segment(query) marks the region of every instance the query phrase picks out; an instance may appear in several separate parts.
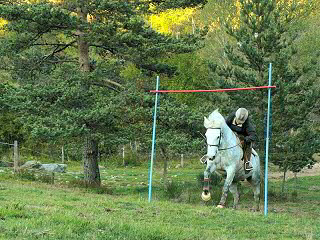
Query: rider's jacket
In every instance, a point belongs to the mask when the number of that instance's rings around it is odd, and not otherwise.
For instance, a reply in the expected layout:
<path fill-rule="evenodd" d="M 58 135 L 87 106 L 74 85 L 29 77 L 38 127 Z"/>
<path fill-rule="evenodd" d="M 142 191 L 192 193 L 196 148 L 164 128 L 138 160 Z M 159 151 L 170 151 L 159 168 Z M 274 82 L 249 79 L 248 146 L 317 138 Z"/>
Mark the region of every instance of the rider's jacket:
<path fill-rule="evenodd" d="M 226 118 L 226 122 L 229 127 L 234 131 L 246 137 L 246 140 L 251 142 L 255 142 L 258 140 L 255 127 L 251 122 L 251 120 L 249 116 L 246 121 L 242 124 L 236 124 L 235 119 L 235 112 L 233 112 Z"/>

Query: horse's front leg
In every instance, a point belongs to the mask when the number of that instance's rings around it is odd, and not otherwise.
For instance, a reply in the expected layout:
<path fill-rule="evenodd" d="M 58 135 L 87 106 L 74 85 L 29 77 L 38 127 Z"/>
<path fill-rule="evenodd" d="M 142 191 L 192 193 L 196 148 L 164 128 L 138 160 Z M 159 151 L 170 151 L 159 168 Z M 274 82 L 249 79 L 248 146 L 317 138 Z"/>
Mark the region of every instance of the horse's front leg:
<path fill-rule="evenodd" d="M 204 172 L 204 180 L 203 191 L 201 196 L 204 201 L 209 201 L 211 199 L 211 195 L 209 190 L 210 186 L 210 182 L 209 179 L 210 175 L 214 170 L 215 172 L 216 166 L 212 160 L 207 160 L 207 166 Z"/>
<path fill-rule="evenodd" d="M 224 185 L 222 191 L 222 195 L 219 203 L 217 207 L 218 208 L 224 208 L 225 206 L 226 201 L 228 194 L 228 192 L 229 190 L 235 175 L 235 168 L 231 167 L 233 168 L 228 169 L 227 172 L 227 177 L 226 177 Z"/>

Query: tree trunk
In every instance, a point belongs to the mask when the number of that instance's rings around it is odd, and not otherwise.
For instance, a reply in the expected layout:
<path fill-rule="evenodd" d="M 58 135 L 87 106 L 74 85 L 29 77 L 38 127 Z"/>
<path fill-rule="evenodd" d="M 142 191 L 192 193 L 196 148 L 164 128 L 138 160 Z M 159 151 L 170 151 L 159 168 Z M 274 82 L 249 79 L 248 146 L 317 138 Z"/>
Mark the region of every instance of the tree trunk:
<path fill-rule="evenodd" d="M 94 140 L 89 137 L 87 137 L 85 141 L 84 152 L 84 180 L 87 186 L 100 186 L 101 182 L 99 169 L 98 160 L 98 145 L 97 141 Z"/>
<path fill-rule="evenodd" d="M 80 70 L 83 72 L 88 72 L 90 71 L 89 56 L 89 45 L 85 38 L 85 33 L 80 30 L 77 31 L 78 39 L 78 44 L 79 58 Z M 85 9 L 79 8 L 77 10 L 78 17 L 83 21 L 87 21 L 87 12 Z"/>
<path fill-rule="evenodd" d="M 85 138 L 84 155 L 84 180 L 87 186 L 100 186 L 101 182 L 98 161 L 98 142 L 90 137 Z M 80 30 L 77 31 L 78 39 L 78 45 L 79 63 L 80 71 L 84 73 L 90 72 L 89 49 L 89 45 L 85 37 L 85 33 Z M 83 21 L 87 21 L 87 16 L 88 14 L 86 9 L 82 8 L 78 8 L 77 11 L 78 17 Z M 83 90 L 88 90 L 87 88 Z"/>

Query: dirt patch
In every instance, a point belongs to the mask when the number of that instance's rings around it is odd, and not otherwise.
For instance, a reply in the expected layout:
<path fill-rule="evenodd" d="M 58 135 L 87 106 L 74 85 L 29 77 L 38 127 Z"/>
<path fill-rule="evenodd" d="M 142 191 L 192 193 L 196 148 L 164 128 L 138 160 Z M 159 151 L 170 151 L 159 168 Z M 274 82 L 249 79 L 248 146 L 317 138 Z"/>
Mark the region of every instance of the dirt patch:
<path fill-rule="evenodd" d="M 307 168 L 307 167 L 303 169 L 296 175 L 297 177 L 302 176 L 316 176 L 320 175 L 320 163 L 316 163 L 311 169 Z M 278 179 L 276 178 L 281 178 L 283 177 L 283 173 L 281 172 L 275 172 L 269 171 L 268 173 L 268 177 Z M 290 172 L 287 172 L 286 177 L 287 175 L 287 179 L 295 177 L 294 173 Z"/>

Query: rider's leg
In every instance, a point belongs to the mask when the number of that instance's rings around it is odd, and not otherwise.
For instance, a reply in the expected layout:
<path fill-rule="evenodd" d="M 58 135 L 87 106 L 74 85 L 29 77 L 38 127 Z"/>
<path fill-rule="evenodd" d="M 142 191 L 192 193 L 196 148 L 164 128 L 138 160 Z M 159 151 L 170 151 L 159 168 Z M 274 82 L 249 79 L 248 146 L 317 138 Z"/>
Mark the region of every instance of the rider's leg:
<path fill-rule="evenodd" d="M 250 141 L 249 143 L 245 143 L 244 146 L 244 150 L 243 148 L 244 154 L 244 166 L 245 170 L 250 170 L 253 168 L 249 166 L 251 158 L 252 152 L 252 144 Z"/>

